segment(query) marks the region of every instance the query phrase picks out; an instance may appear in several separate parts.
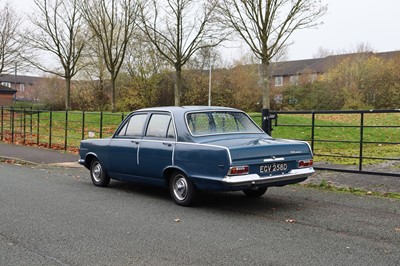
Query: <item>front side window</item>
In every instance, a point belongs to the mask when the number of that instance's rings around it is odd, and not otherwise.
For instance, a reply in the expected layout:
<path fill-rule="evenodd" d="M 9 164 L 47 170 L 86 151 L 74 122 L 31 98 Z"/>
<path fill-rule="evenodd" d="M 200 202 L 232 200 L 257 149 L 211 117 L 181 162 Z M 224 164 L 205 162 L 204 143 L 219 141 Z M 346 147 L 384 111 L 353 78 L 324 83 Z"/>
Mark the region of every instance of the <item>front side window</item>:
<path fill-rule="evenodd" d="M 202 112 L 188 113 L 186 117 L 188 127 L 191 133 L 196 136 L 203 135 L 220 134 L 243 133 L 263 133 L 255 124 L 245 113 L 239 112 L 209 111 L 211 112 Z"/>
<path fill-rule="evenodd" d="M 118 136 L 141 137 L 143 132 L 145 121 L 146 123 L 147 114 L 139 114 L 137 115 L 133 115 L 129 120 L 123 127 L 118 134 Z"/>
<path fill-rule="evenodd" d="M 153 114 L 150 119 L 145 136 L 147 137 L 162 138 L 175 138 L 175 132 L 172 120 L 170 115 L 164 114 Z"/>

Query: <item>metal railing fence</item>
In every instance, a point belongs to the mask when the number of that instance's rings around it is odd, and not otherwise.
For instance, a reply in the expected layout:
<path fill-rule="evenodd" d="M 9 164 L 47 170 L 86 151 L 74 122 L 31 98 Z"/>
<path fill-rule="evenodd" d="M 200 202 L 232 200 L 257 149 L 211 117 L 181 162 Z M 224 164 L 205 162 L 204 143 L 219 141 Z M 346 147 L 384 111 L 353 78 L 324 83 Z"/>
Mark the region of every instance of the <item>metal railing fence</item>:
<path fill-rule="evenodd" d="M 17 108 L 0 106 L 0 141 L 10 141 L 8 142 L 34 145 L 66 150 L 73 150 L 78 148 L 80 141 L 89 137 L 96 137 L 101 138 L 107 136 L 111 136 L 120 123 L 125 117 L 124 113 L 95 112 L 73 111 L 35 110 L 31 108 Z"/>
<path fill-rule="evenodd" d="M 400 177 L 400 156 L 400 109 L 394 110 L 372 110 L 350 111 L 305 111 L 301 112 L 293 111 L 270 112 L 277 115 L 274 121 L 274 129 L 272 133 L 273 137 L 281 137 L 301 140 L 309 142 L 317 162 L 315 168 L 321 170 L 329 170 L 354 173 L 375 174 Z M 282 128 L 290 128 L 292 132 L 299 132 L 298 136 L 293 135 L 288 136 Z M 334 157 L 336 161 L 345 161 L 345 164 L 335 163 L 321 163 L 330 159 Z M 389 165 L 392 167 L 382 167 L 383 164 Z M 293 118 L 285 120 L 285 116 Z"/>

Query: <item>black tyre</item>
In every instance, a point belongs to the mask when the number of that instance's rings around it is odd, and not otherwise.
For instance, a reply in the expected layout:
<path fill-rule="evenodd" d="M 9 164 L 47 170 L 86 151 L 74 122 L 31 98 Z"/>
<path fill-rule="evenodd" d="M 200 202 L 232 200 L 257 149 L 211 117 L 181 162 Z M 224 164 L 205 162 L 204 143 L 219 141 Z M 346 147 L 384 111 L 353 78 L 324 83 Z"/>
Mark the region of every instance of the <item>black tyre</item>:
<path fill-rule="evenodd" d="M 194 204 L 197 197 L 198 192 L 192 181 L 184 174 L 180 172 L 175 172 L 171 175 L 169 187 L 170 187 L 170 193 L 176 204 L 183 206 L 190 206 Z"/>
<path fill-rule="evenodd" d="M 93 183 L 95 186 L 104 187 L 108 186 L 109 182 L 110 182 L 110 178 L 104 170 L 101 164 L 98 159 L 94 159 L 91 163 L 90 171 L 91 179 Z"/>
<path fill-rule="evenodd" d="M 243 193 L 248 197 L 252 198 L 256 198 L 260 197 L 265 194 L 265 193 L 267 190 L 267 188 L 263 188 L 257 187 L 259 188 L 255 188 L 247 189 L 243 190 Z"/>

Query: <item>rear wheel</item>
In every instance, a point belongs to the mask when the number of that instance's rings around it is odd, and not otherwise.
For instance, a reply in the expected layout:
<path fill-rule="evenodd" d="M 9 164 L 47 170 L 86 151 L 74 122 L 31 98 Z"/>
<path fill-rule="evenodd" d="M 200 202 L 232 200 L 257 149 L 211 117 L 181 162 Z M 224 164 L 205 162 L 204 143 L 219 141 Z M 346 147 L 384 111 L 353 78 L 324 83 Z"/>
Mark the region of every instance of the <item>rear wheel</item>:
<path fill-rule="evenodd" d="M 98 159 L 94 159 L 91 163 L 90 172 L 92 181 L 95 186 L 104 187 L 108 186 L 109 182 L 110 182 L 110 178 L 104 170 L 101 164 Z"/>
<path fill-rule="evenodd" d="M 170 193 L 176 204 L 183 206 L 188 206 L 192 205 L 197 197 L 198 192 L 197 189 L 192 182 L 186 175 L 180 172 L 175 172 L 171 175 L 169 187 L 170 187 Z"/>
<path fill-rule="evenodd" d="M 267 190 L 267 188 L 262 188 L 259 187 L 255 188 L 247 189 L 243 190 L 243 193 L 248 197 L 252 198 L 256 198 L 260 197 L 265 194 L 265 193 Z"/>

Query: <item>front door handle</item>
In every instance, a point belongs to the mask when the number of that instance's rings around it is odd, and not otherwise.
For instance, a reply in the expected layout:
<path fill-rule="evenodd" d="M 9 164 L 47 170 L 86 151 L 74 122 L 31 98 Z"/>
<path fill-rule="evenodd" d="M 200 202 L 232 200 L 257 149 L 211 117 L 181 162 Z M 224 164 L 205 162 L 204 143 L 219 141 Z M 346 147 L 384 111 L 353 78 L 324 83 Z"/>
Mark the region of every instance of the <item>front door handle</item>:
<path fill-rule="evenodd" d="M 172 145 L 171 143 L 163 143 L 163 145 L 165 145 L 169 147 L 173 146 Z"/>

